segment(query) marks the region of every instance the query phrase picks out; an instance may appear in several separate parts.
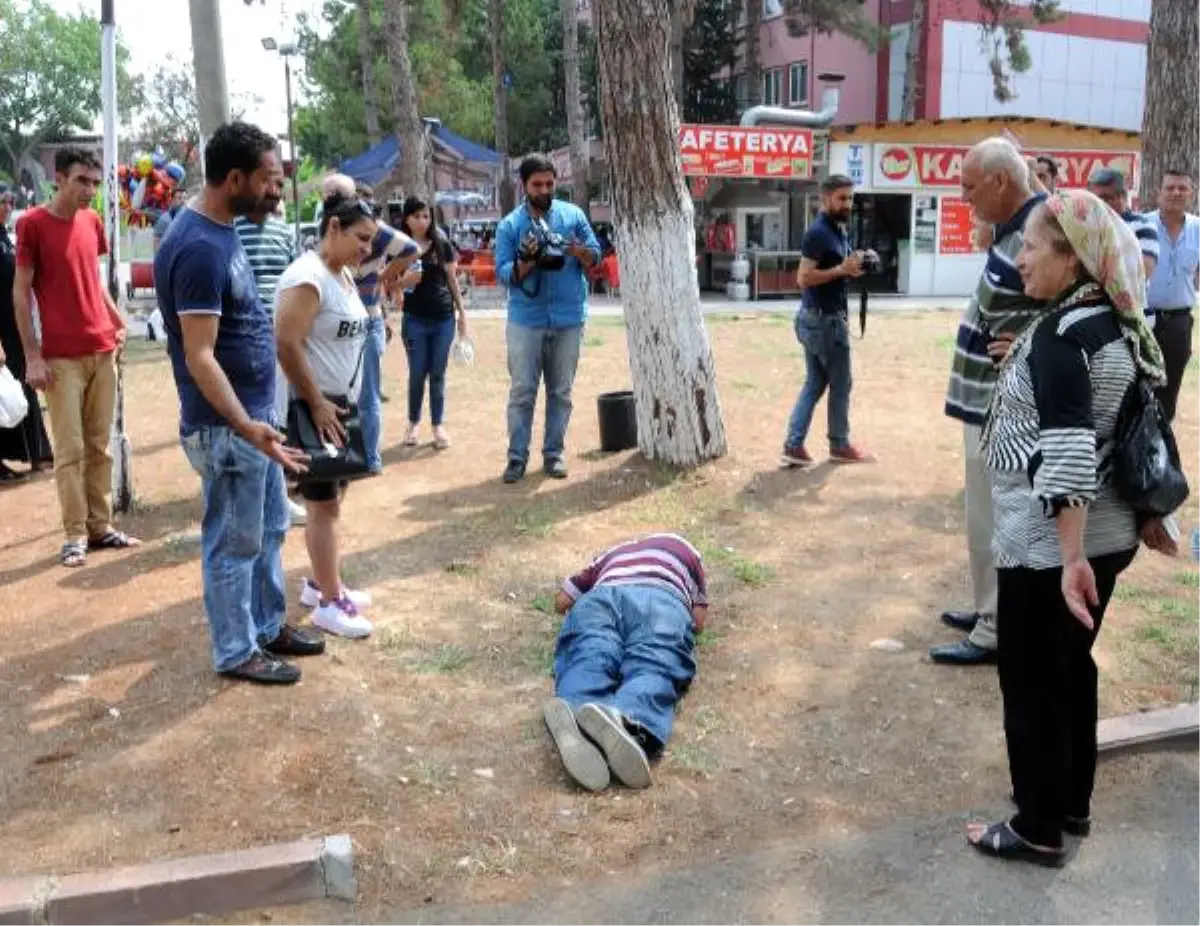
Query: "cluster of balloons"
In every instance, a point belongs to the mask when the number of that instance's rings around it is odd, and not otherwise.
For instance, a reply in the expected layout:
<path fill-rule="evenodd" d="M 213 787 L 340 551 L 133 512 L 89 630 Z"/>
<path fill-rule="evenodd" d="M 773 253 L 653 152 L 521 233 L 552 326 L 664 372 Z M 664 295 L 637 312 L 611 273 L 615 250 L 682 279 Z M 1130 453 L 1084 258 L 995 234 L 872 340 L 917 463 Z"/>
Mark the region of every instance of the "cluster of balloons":
<path fill-rule="evenodd" d="M 130 226 L 152 226 L 162 213 L 170 207 L 172 196 L 176 188 L 182 188 L 187 173 L 179 163 L 168 160 L 160 148 L 152 154 L 146 153 L 135 153 L 131 164 L 118 165 L 118 179 L 121 212 Z"/>

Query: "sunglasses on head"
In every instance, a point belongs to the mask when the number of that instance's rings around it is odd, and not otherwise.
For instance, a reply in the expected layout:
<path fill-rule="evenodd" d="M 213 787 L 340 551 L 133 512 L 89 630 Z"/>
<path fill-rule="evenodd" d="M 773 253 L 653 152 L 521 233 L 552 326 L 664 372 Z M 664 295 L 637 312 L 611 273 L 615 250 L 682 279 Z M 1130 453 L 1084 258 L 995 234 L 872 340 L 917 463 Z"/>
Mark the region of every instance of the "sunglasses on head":
<path fill-rule="evenodd" d="M 344 218 L 357 214 L 367 218 L 374 218 L 376 215 L 374 204 L 369 201 L 355 199 L 346 201 L 338 205 L 338 207 L 331 212 L 331 216 L 340 218 Z"/>

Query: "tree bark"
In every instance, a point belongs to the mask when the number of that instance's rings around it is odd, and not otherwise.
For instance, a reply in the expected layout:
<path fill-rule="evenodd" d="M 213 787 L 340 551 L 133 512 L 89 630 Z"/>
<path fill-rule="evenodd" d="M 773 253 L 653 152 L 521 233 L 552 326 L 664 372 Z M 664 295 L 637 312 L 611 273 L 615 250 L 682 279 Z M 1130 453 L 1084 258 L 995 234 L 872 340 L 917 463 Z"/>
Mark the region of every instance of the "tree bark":
<path fill-rule="evenodd" d="M 747 85 L 747 94 L 746 109 L 763 103 L 761 52 L 762 0 L 743 0 L 747 14 L 747 22 L 745 36 L 745 72 Z"/>
<path fill-rule="evenodd" d="M 1163 173 L 1168 168 L 1188 172 L 1195 182 L 1200 172 L 1200 114 L 1197 107 L 1200 60 L 1200 38 L 1198 34 L 1198 10 L 1196 0 L 1153 0 L 1151 8 L 1145 89 L 1145 104 L 1142 128 L 1142 151 L 1139 193 L 1139 209 L 1146 210 L 1154 209 Z"/>
<path fill-rule="evenodd" d="M 427 167 L 428 153 L 424 129 L 418 109 L 411 61 L 408 48 L 409 32 L 409 0 L 385 0 L 384 28 L 388 61 L 391 69 L 395 133 L 401 149 L 394 176 L 405 195 L 416 195 L 428 200 Z"/>
<path fill-rule="evenodd" d="M 500 158 L 500 175 L 498 183 L 500 214 L 505 215 L 515 207 L 516 197 L 509 162 L 509 137 L 507 111 L 507 88 L 504 81 L 505 69 L 503 33 L 504 27 L 503 0 L 489 0 L 488 7 L 489 27 L 491 34 L 494 89 L 494 143 Z"/>
<path fill-rule="evenodd" d="M 901 119 L 905 121 L 915 120 L 917 103 L 921 92 L 920 81 L 920 52 L 923 41 L 926 6 L 926 0 L 913 0 L 909 35 L 906 50 Z"/>
<path fill-rule="evenodd" d="M 370 146 L 375 147 L 381 140 L 380 118 L 374 71 L 374 55 L 371 34 L 371 17 L 370 0 L 356 0 L 357 45 L 360 62 L 364 109 L 365 125 Z"/>
<path fill-rule="evenodd" d="M 684 35 L 685 31 L 684 14 L 681 0 L 670 0 L 670 9 L 671 41 L 670 51 L 672 82 L 672 88 L 677 108 L 682 111 L 684 107 L 683 93 L 684 89 Z"/>
<path fill-rule="evenodd" d="M 563 32 L 563 65 L 565 73 L 565 106 L 567 118 L 571 168 L 572 199 L 586 214 L 590 213 L 590 197 L 589 190 L 590 168 L 589 143 L 587 136 L 582 105 L 578 32 L 578 0 L 560 0 Z"/>
<path fill-rule="evenodd" d="M 189 0 L 189 8 L 201 150 L 218 127 L 229 120 L 229 105 L 223 54 L 221 19 L 219 0 Z"/>
<path fill-rule="evenodd" d="M 616 230 L 620 248 L 622 296 L 641 450 L 647 458 L 690 467 L 726 453 L 726 439 L 717 389 L 713 356 L 703 320 L 696 277 L 692 203 L 686 188 L 677 149 L 679 118 L 672 86 L 670 53 L 671 13 L 662 0 L 596 0 L 594 15 L 600 70 L 601 100 L 607 158 L 612 180 Z"/>

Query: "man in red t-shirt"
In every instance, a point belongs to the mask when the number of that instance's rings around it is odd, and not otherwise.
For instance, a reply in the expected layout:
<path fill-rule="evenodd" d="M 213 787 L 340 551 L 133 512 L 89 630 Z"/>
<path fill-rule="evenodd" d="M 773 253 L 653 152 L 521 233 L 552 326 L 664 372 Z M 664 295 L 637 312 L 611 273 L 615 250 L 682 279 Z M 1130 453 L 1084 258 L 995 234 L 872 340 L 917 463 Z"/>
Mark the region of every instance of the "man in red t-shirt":
<path fill-rule="evenodd" d="M 16 318 L 26 358 L 26 379 L 30 385 L 46 393 L 53 442 L 55 475 L 66 542 L 60 560 L 67 567 L 82 566 L 88 549 L 126 548 L 139 542 L 113 528 L 111 521 L 112 461 L 109 446 L 116 392 L 115 352 L 125 342 L 125 319 L 100 283 L 97 260 L 109 251 L 100 217 L 89 208 L 100 180 L 100 167 L 93 155 L 84 149 L 66 145 L 55 156 L 56 190 L 48 205 L 27 211 L 17 223 L 17 266 L 14 290 Z M 36 296 L 41 332 L 40 343 L 33 322 L 33 300 Z"/>

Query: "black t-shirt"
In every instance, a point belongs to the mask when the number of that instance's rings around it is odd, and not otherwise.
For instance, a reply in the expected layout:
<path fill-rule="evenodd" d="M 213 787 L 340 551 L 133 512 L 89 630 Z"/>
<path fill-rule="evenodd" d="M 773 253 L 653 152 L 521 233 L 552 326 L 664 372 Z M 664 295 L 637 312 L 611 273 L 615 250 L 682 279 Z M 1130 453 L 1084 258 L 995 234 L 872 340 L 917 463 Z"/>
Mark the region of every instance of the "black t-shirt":
<path fill-rule="evenodd" d="M 827 270 L 840 265 L 850 252 L 848 240 L 838 225 L 822 212 L 804 233 L 800 248 L 802 256 L 815 262 L 818 270 Z M 805 308 L 817 309 L 823 314 L 848 313 L 848 285 L 845 276 L 803 291 L 802 303 Z"/>
<path fill-rule="evenodd" d="M 455 260 L 453 248 L 445 239 L 438 238 L 420 256 L 422 267 L 422 279 L 411 292 L 406 292 L 404 296 L 404 311 L 416 317 L 436 319 L 452 316 L 454 311 L 454 302 L 449 288 L 447 265 Z"/>

